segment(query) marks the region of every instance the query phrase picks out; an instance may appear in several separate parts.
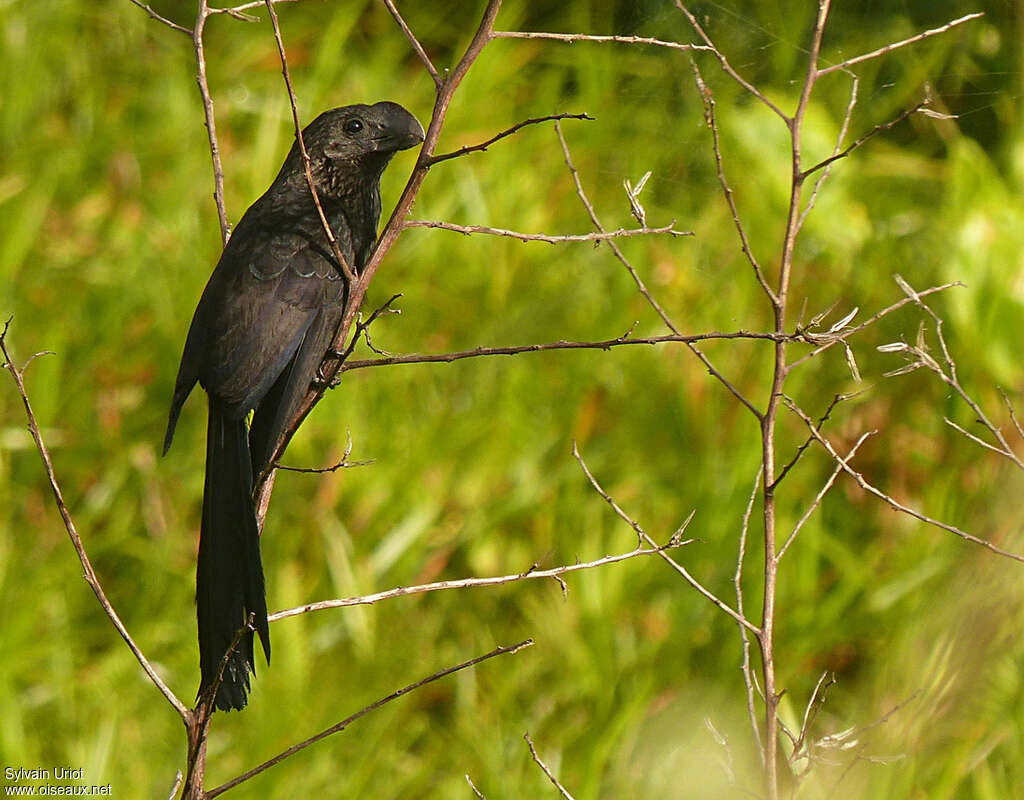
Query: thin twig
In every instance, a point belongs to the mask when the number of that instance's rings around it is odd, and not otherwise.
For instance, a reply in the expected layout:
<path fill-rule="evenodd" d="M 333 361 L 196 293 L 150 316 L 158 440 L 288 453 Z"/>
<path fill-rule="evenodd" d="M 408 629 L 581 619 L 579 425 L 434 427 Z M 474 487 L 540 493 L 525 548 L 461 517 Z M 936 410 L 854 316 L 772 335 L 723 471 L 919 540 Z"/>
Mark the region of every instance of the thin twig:
<path fill-rule="evenodd" d="M 440 90 L 443 81 L 439 73 L 420 42 L 399 12 L 392 0 L 383 0 L 384 4 L 401 29 L 403 34 L 410 43 L 414 51 L 433 81 L 436 90 Z"/>
<path fill-rule="evenodd" d="M 523 736 L 529 747 L 530 752 L 533 759 L 543 771 L 565 800 L 573 800 L 572 796 L 564 787 L 549 768 L 538 755 L 533 742 L 528 732 Z"/>
<path fill-rule="evenodd" d="M 375 463 L 375 459 L 369 459 L 357 461 L 350 461 L 343 459 L 327 467 L 321 467 L 317 468 L 311 467 L 306 468 L 290 466 L 278 463 L 273 464 L 275 469 L 303 474 L 319 474 L 334 473 L 341 469 L 358 468 L 356 467 L 368 466 Z"/>
<path fill-rule="evenodd" d="M 470 787 L 476 796 L 482 800 L 486 800 L 485 796 L 480 791 L 475 785 L 469 775 L 470 774 L 465 774 L 465 778 Z"/>
<path fill-rule="evenodd" d="M 327 219 L 317 192 L 312 174 L 309 154 L 306 149 L 297 107 L 297 100 L 292 84 L 284 45 L 276 12 L 272 0 L 263 0 L 269 13 L 279 54 L 283 76 L 289 98 L 293 119 L 295 133 L 309 189 L 324 231 L 332 252 L 347 281 L 351 284 L 356 278 L 353 268 L 348 262 L 341 250 L 330 224 Z"/>
<path fill-rule="evenodd" d="M 550 244 L 606 241 L 613 239 L 651 235 L 693 236 L 693 231 L 678 231 L 674 229 L 674 223 L 662 227 L 654 228 L 620 229 L 612 231 L 605 231 L 586 234 L 554 235 L 539 233 L 526 233 L 484 226 L 466 226 L 437 220 L 407 220 L 403 225 L 408 228 L 429 228 L 446 230 L 461 233 L 465 235 L 480 234 L 512 238 L 526 242 L 542 242 Z"/>
<path fill-rule="evenodd" d="M 850 96 L 833 150 L 833 156 L 837 156 L 842 151 L 842 143 L 846 138 L 852 118 L 853 112 L 858 101 L 859 89 L 859 77 L 851 72 L 851 89 Z M 801 229 L 807 217 L 814 207 L 820 190 L 831 174 L 831 164 L 828 164 L 818 178 L 804 207 L 797 221 L 797 230 Z"/>
<path fill-rule="evenodd" d="M 722 611 L 756 635 L 760 635 L 759 629 L 702 585 L 687 570 L 664 551 L 659 551 L 658 555 L 677 571 L 690 585 Z M 629 516 L 602 487 L 590 471 L 574 441 L 573 446 L 573 454 L 591 485 L 620 518 L 624 520 L 636 533 L 640 541 L 645 542 L 652 548 L 658 548 L 657 544 L 634 519 Z M 692 512 L 676 535 L 684 529 L 694 514 Z"/>
<path fill-rule="evenodd" d="M 888 719 L 922 694 L 920 688 L 904 700 L 897 704 L 873 722 L 859 728 L 849 729 L 840 733 L 822 737 L 818 742 L 819 746 L 843 747 L 847 741 L 857 739 L 865 732 L 888 721 Z M 859 760 L 859 756 L 849 762 L 832 786 L 827 796 L 830 798 L 835 796 L 839 786 Z"/>
<path fill-rule="evenodd" d="M 965 540 L 981 546 L 998 555 L 1024 563 L 1024 556 L 1003 549 L 989 541 L 979 538 L 956 527 L 939 521 L 900 503 L 868 482 L 861 473 L 854 470 L 836 451 L 830 442 L 815 430 L 813 421 L 787 396 L 783 396 L 783 401 L 810 429 L 815 439 L 859 485 L 864 490 L 882 500 L 895 509 L 928 524 L 954 534 Z"/>
<path fill-rule="evenodd" d="M 739 237 L 742 251 L 753 268 L 756 279 L 772 303 L 777 303 L 777 298 L 774 291 L 768 283 L 760 266 L 752 250 L 744 227 L 740 219 L 733 192 L 725 176 L 720 146 L 720 139 L 715 110 L 715 102 L 712 92 L 705 82 L 695 61 L 690 61 L 694 72 L 698 93 L 701 97 L 704 108 L 705 121 L 712 133 L 712 140 L 718 178 L 721 187 Z"/>
<path fill-rule="evenodd" d="M 750 640 L 746 628 L 742 625 L 738 625 L 741 637 L 743 657 L 741 667 L 745 685 L 748 715 L 754 739 L 757 746 L 763 766 L 765 752 L 755 706 L 755 677 L 752 669 L 750 655 Z M 760 484 L 762 474 L 760 468 L 756 474 L 754 484 L 743 516 L 738 550 L 736 570 L 734 576 L 734 584 L 737 601 L 737 611 L 739 615 L 745 617 L 742 583 L 742 575 L 750 520 Z"/>
<path fill-rule="evenodd" d="M 222 244 L 226 245 L 230 235 L 230 227 L 228 222 L 224 194 L 224 174 L 216 128 L 213 102 L 208 83 L 205 55 L 205 48 L 203 39 L 206 21 L 210 13 L 207 0 L 198 0 L 198 9 L 195 24 L 191 34 L 197 67 L 197 80 L 202 100 L 214 175 L 214 196 L 221 233 Z"/>
<path fill-rule="evenodd" d="M 585 191 L 574 163 L 566 140 L 562 132 L 560 123 L 556 122 L 555 129 L 563 152 L 563 156 L 576 190 L 577 195 L 588 214 L 596 230 L 602 233 L 606 232 L 597 215 L 594 207 Z M 613 240 L 608 240 L 608 245 L 617 259 L 622 263 L 629 273 L 640 292 L 668 328 L 676 335 L 681 332 L 675 325 L 664 310 L 651 294 L 641 277 Z"/>
<path fill-rule="evenodd" d="M 1019 437 L 1024 441 L 1024 430 L 1016 415 L 1015 409 L 1006 392 L 1000 388 L 999 391 L 1007 408 L 1011 421 Z"/>
<path fill-rule="evenodd" d="M 344 469 L 365 466 L 375 463 L 375 459 L 370 459 L 359 461 L 349 461 L 353 446 L 351 431 L 347 431 L 347 439 L 346 446 L 340 461 L 331 466 L 323 468 L 303 468 L 286 466 L 279 463 L 274 462 L 274 468 L 294 472 L 306 474 L 316 474 L 333 473 L 340 469 Z"/>
<path fill-rule="evenodd" d="M 360 313 L 357 318 L 356 328 L 345 350 L 338 357 L 343 366 L 354 350 L 361 336 L 365 338 L 369 346 L 369 328 L 383 313 L 400 314 L 400 309 L 391 309 L 392 304 L 402 297 L 402 293 L 396 293 L 371 313 L 368 319 L 363 320 Z"/>
<path fill-rule="evenodd" d="M 609 239 L 606 243 L 631 276 L 639 291 L 673 334 L 680 334 L 680 330 L 650 292 L 636 270 L 613 239 Z M 593 225 L 599 232 L 605 232 L 594 207 L 584 189 L 577 170 L 573 162 L 569 148 L 561 129 L 560 123 L 555 122 L 555 130 L 560 142 L 566 164 L 569 170 L 579 198 L 591 219 Z M 703 351 L 691 342 L 686 345 L 701 361 L 712 376 L 717 379 L 760 420 L 762 415 L 739 390 L 715 368 Z"/>
<path fill-rule="evenodd" d="M 407 354 L 374 359 L 344 361 L 340 368 L 340 372 L 366 368 L 401 364 L 450 363 L 463 359 L 501 355 L 508 356 L 526 353 L 560 350 L 595 349 L 606 351 L 619 346 L 642 345 L 652 346 L 667 343 L 690 343 L 698 341 L 743 339 L 750 340 L 776 341 L 791 336 L 784 334 L 739 331 L 735 332 L 712 332 L 689 335 L 671 334 L 652 337 L 619 337 L 615 339 L 592 341 L 561 341 L 513 346 L 479 347 L 470 350 L 435 354 Z"/>
<path fill-rule="evenodd" d="M 711 47 L 701 45 L 662 40 L 654 38 L 633 36 L 605 35 L 528 31 L 494 31 L 493 38 L 548 40 L 557 41 L 565 43 L 584 42 L 599 43 L 614 43 L 636 45 L 647 45 L 689 52 L 703 50 L 712 50 Z"/>
<path fill-rule="evenodd" d="M 1017 462 L 1020 467 L 1020 463 L 1016 457 L 1015 453 L 1006 451 L 987 442 L 963 428 L 958 424 L 947 417 L 943 417 L 945 423 L 956 430 L 975 443 L 982 447 L 990 450 L 1004 457 Z"/>
<path fill-rule="evenodd" d="M 690 24 L 705 43 L 706 47 L 692 49 L 705 49 L 712 53 L 719 61 L 723 70 L 728 75 L 749 93 L 756 98 L 789 125 L 791 120 L 783 111 L 752 84 L 744 78 L 731 66 L 726 57 L 715 45 L 700 25 L 696 18 L 679 0 L 675 0 L 675 5 L 687 18 Z"/>
<path fill-rule="evenodd" d="M 789 472 L 799 461 L 813 440 L 813 436 L 808 436 L 805 440 L 798 448 L 792 459 L 779 471 L 772 488 L 777 487 L 783 479 Z M 819 419 L 816 425 L 817 430 L 820 431 L 825 422 L 829 419 L 831 413 L 839 403 L 850 398 L 848 395 L 837 394 L 833 398 L 823 415 Z"/>
<path fill-rule="evenodd" d="M 168 800 L 174 800 L 183 782 L 183 775 L 181 771 L 177 769 L 175 780 L 168 796 Z"/>
<path fill-rule="evenodd" d="M 149 678 L 183 720 L 187 720 L 190 712 L 186 706 L 165 683 L 133 639 L 106 595 L 92 565 L 64 498 L 55 473 L 50 453 L 43 439 L 24 384 L 23 371 L 17 368 L 7 348 L 6 337 L 12 319 L 8 319 L 0 333 L 0 350 L 4 358 L 3 366 L 11 375 L 23 403 L 29 430 L 44 467 L 49 484 L 66 531 L 77 554 L 84 571 L 84 576 L 103 610 L 125 642 Z"/>
<path fill-rule="evenodd" d="M 827 690 L 837 682 L 834 673 L 825 671 L 820 677 L 806 705 L 798 738 L 795 740 L 793 750 L 789 758 L 790 764 L 795 765 L 798 760 L 807 759 L 807 764 L 803 771 L 797 772 L 797 778 L 802 779 L 810 769 L 813 764 L 811 749 L 808 745 L 808 733 L 812 724 L 818 713 L 825 703 Z"/>
<path fill-rule="evenodd" d="M 232 7 L 208 7 L 208 15 L 221 14 L 226 14 L 237 18 L 246 11 L 260 7 L 264 7 L 267 0 L 254 0 Z M 298 2 L 298 0 L 272 0 L 273 4 L 278 4 L 288 2 Z"/>
<path fill-rule="evenodd" d="M 476 152 L 486 151 L 489 146 L 515 133 L 524 127 L 550 121 L 558 121 L 568 119 L 594 121 L 594 118 L 585 113 L 577 114 L 562 113 L 540 117 L 527 119 L 499 133 L 482 143 L 475 145 L 464 146 L 455 151 L 430 157 L 428 164 L 432 165 L 471 153 Z"/>
<path fill-rule="evenodd" d="M 483 655 L 436 672 L 429 676 L 406 686 L 367 706 L 338 723 L 303 741 L 293 745 L 272 758 L 229 781 L 207 792 L 207 798 L 213 798 L 259 774 L 296 753 L 335 733 L 340 732 L 357 720 L 375 710 L 421 687 L 459 671 L 469 668 L 494 657 L 514 654 L 534 644 L 533 639 L 528 639 L 511 646 L 501 646 Z"/>
<path fill-rule="evenodd" d="M 666 544 L 646 547 L 639 545 L 632 551 L 605 556 L 595 560 L 560 566 L 542 570 L 535 565 L 521 573 L 489 577 L 478 577 L 434 582 L 406 587 L 399 587 L 372 594 L 349 598 L 320 601 L 276 612 L 269 615 L 268 620 L 272 622 L 290 617 L 321 610 L 372 604 L 393 598 L 453 589 L 501 585 L 526 580 L 558 579 L 562 575 L 579 571 L 597 568 L 643 556 L 659 555 L 668 550 L 687 545 L 693 541 L 674 537 Z"/>
<path fill-rule="evenodd" d="M 158 21 L 174 30 L 191 37 L 193 32 L 188 28 L 178 24 L 158 14 L 150 5 L 140 2 L 140 0 L 130 0 L 133 4 L 147 12 L 152 19 Z"/>
<path fill-rule="evenodd" d="M 847 329 L 798 359 L 788 364 L 785 369 L 787 375 L 800 365 L 813 358 L 837 344 L 866 329 L 882 318 L 915 301 L 912 297 L 904 297 L 877 312 L 859 325 Z M 917 293 L 920 298 L 956 287 L 962 287 L 966 285 L 959 281 L 935 286 Z"/>
<path fill-rule="evenodd" d="M 926 352 L 923 331 L 919 337 L 921 341 L 918 347 L 906 346 L 906 349 L 915 353 L 922 363 L 936 374 L 962 398 L 976 416 L 979 422 L 987 428 L 999 444 L 1000 448 L 985 445 L 1011 460 L 1018 468 L 1024 470 L 1024 462 L 1015 453 L 999 427 L 992 422 L 978 403 L 967 392 L 959 381 L 956 363 L 950 352 L 944 336 L 942 318 L 931 309 L 922 299 L 922 293 L 918 292 L 897 273 L 894 278 L 907 297 L 915 302 L 933 321 L 937 338 L 946 367 L 945 372 Z M 947 420 L 952 425 L 981 444 L 985 443 Z"/>
<path fill-rule="evenodd" d="M 930 101 L 926 99 L 912 107 L 903 111 L 890 121 L 876 125 L 871 129 L 845 148 L 824 159 L 803 171 L 802 177 L 806 178 L 818 171 L 831 165 L 836 161 L 844 158 L 879 133 L 889 130 L 927 106 Z"/>
<path fill-rule="evenodd" d="M 980 12 L 976 12 L 951 21 L 940 27 L 927 30 L 917 35 L 885 46 L 865 54 L 848 59 L 817 71 L 817 75 L 819 78 L 833 72 L 846 69 L 855 64 L 882 56 L 902 47 L 916 43 L 930 37 L 942 34 L 955 27 L 985 15 Z"/>
<path fill-rule="evenodd" d="M 842 463 L 837 464 L 830 476 L 807 509 L 795 525 L 789 536 L 778 552 L 777 558 L 781 560 L 785 553 L 793 542 L 803 526 L 821 503 L 825 495 L 830 489 L 843 469 L 843 465 L 853 458 L 863 442 L 874 433 L 870 431 L 862 434 L 846 456 L 842 459 Z M 819 425 L 816 430 L 821 430 Z"/>

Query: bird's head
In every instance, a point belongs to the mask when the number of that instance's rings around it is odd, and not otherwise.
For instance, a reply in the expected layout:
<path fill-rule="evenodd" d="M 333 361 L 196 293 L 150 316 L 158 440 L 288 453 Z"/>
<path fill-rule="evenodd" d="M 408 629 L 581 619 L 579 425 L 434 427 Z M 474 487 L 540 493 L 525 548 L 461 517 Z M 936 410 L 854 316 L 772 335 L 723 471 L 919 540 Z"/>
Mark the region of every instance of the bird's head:
<path fill-rule="evenodd" d="M 313 160 L 320 156 L 339 166 L 347 162 L 358 167 L 384 166 L 394 153 L 413 147 L 424 140 L 424 131 L 417 119 L 403 107 L 393 102 L 385 101 L 370 105 L 353 105 L 332 109 L 324 112 L 305 128 L 303 135 L 307 150 Z"/>

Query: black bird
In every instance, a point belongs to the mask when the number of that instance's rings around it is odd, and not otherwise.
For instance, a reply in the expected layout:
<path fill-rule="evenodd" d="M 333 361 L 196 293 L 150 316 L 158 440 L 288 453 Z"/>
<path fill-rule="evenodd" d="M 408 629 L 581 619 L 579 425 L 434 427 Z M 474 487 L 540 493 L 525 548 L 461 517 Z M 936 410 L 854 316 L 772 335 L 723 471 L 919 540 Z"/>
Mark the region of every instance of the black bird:
<path fill-rule="evenodd" d="M 196 597 L 201 669 L 200 694 L 212 686 L 226 651 L 251 614 L 269 664 L 271 653 L 257 519 L 252 495 L 255 479 L 268 467 L 276 445 L 311 384 L 340 324 L 349 290 L 343 267 L 335 258 L 312 198 L 297 141 L 268 191 L 249 208 L 235 228 L 200 299 L 188 332 L 171 405 L 163 453 L 169 449 L 181 408 L 197 381 L 207 391 L 209 407 L 205 485 L 196 582 Z M 379 177 L 394 154 L 424 141 L 423 127 L 405 108 L 389 101 L 372 105 L 353 105 L 326 111 L 304 129 L 303 134 L 317 195 L 345 260 L 356 273 L 364 267 L 374 245 L 381 209 Z M 252 630 L 246 632 L 228 661 L 214 703 L 219 710 L 241 709 L 246 705 L 250 671 L 255 671 Z M 246 419 L 251 410 L 254 416 L 247 431 Z"/>

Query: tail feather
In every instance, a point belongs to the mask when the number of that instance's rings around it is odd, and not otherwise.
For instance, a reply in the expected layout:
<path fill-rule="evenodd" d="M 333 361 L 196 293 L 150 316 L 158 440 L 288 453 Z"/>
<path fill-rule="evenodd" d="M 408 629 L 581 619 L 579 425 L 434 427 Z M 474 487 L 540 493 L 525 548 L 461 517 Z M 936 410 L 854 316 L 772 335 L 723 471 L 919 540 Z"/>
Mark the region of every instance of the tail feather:
<path fill-rule="evenodd" d="M 201 672 L 200 694 L 214 683 L 222 661 L 238 631 L 251 614 L 269 663 L 270 643 L 258 528 L 251 494 L 253 477 L 245 419 L 231 419 L 216 400 L 210 399 L 207 444 L 206 477 L 198 561 L 196 594 Z M 255 672 L 253 631 L 245 631 L 228 660 L 216 696 L 215 705 L 220 710 L 240 709 L 246 706 L 250 672 Z"/>

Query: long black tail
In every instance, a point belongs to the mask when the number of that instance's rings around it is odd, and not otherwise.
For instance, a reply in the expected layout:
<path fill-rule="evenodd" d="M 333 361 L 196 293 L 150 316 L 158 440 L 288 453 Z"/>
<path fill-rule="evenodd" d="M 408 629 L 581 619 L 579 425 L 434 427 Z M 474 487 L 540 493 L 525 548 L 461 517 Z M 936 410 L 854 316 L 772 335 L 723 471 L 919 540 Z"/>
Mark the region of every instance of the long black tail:
<path fill-rule="evenodd" d="M 198 559 L 196 595 L 201 674 L 200 694 L 214 683 L 222 661 L 237 633 L 251 614 L 269 664 L 270 644 L 258 527 L 251 494 L 253 477 L 245 420 L 228 418 L 219 402 L 211 398 L 209 404 L 206 469 L 202 522 Z M 253 634 L 251 630 L 243 634 L 227 663 L 216 696 L 215 706 L 220 710 L 242 709 L 246 706 L 250 671 L 255 672 Z"/>

